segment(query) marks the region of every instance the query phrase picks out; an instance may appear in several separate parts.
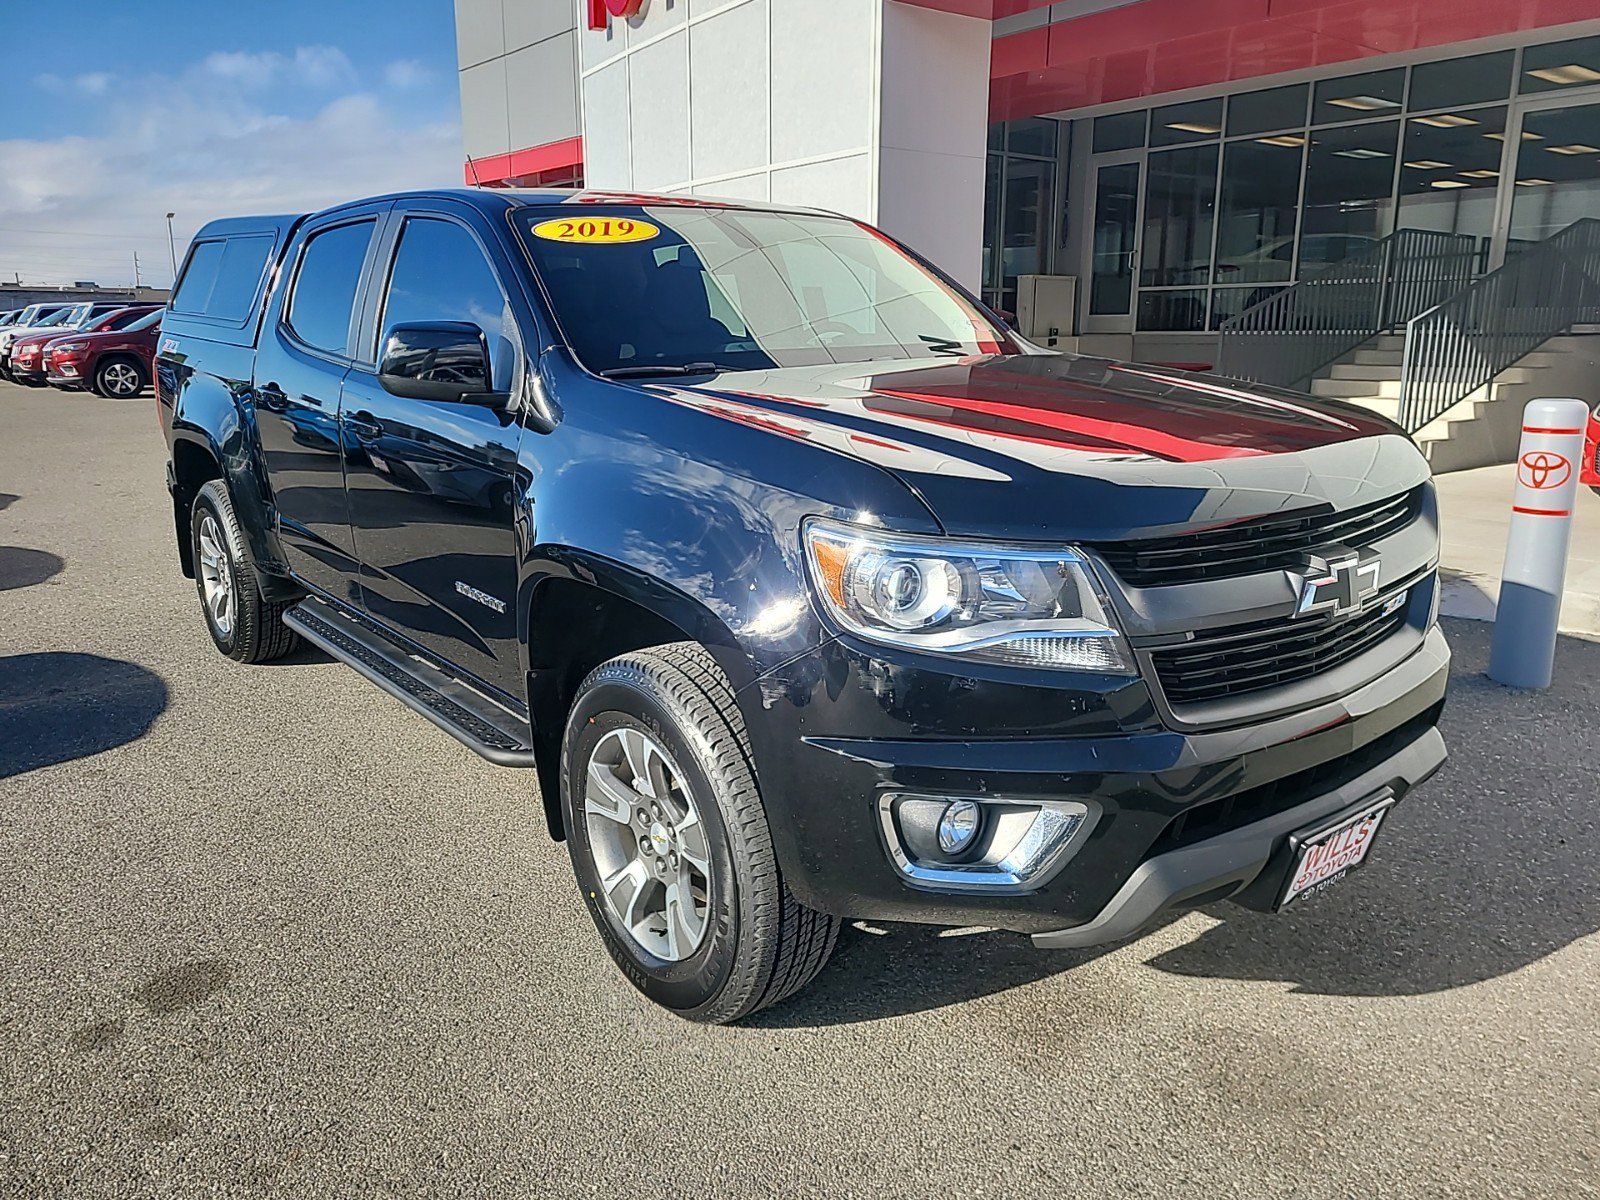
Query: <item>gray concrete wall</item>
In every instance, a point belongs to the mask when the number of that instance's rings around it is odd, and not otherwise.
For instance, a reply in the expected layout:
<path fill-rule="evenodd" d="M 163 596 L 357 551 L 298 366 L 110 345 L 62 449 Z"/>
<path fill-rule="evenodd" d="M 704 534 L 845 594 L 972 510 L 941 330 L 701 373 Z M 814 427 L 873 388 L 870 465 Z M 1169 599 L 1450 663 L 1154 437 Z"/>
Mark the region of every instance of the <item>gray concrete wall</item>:
<path fill-rule="evenodd" d="M 455 0 L 458 60 L 465 155 L 471 159 L 497 155 L 569 139 L 580 134 L 577 40 L 581 0 Z"/>
<path fill-rule="evenodd" d="M 821 207 L 877 223 L 969 284 L 976 283 L 980 265 L 990 36 L 988 21 L 882 0 L 647 0 L 634 18 L 610 21 L 606 30 L 579 29 L 586 181 L 595 187 L 724 197 Z"/>

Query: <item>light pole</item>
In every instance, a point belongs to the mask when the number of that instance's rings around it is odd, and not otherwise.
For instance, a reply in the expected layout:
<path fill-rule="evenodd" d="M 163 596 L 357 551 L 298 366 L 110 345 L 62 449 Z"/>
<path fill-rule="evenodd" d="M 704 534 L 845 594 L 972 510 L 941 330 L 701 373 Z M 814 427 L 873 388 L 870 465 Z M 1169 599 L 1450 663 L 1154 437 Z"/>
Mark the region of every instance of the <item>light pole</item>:
<path fill-rule="evenodd" d="M 168 229 L 169 251 L 174 281 L 176 281 L 177 269 L 174 234 L 173 227 L 174 212 L 166 212 L 166 220 Z"/>

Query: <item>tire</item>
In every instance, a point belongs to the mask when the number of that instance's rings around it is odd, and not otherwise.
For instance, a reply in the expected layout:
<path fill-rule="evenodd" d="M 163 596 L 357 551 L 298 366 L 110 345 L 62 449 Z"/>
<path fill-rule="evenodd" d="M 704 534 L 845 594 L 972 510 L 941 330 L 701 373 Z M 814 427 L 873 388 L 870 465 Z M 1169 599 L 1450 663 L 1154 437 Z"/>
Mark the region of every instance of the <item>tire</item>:
<path fill-rule="evenodd" d="M 124 356 L 113 356 L 97 364 L 92 381 L 92 390 L 99 396 L 114 399 L 130 399 L 138 396 L 148 384 L 147 374 L 142 364 L 135 358 Z"/>
<path fill-rule="evenodd" d="M 690 1021 L 719 1024 L 733 1022 L 795 994 L 819 973 L 834 949 L 841 921 L 805 907 L 789 892 L 780 874 L 752 763 L 749 739 L 727 678 L 704 647 L 686 641 L 623 655 L 597 667 L 582 684 L 569 716 L 562 754 L 562 807 L 569 850 L 582 895 L 606 948 L 629 981 L 646 997 Z M 621 760 L 641 736 L 661 753 L 668 784 L 659 800 L 673 822 L 631 823 L 589 811 L 591 768 L 616 759 L 618 780 L 628 773 Z M 619 847 L 635 834 L 641 850 L 635 860 L 657 862 L 680 883 L 679 896 L 694 896 L 674 950 L 670 882 L 645 882 L 644 888 L 662 887 L 667 912 L 630 928 L 618 911 L 631 886 L 627 880 L 608 891 L 602 879 L 618 879 Z M 636 800 L 654 804 L 656 797 L 635 788 L 597 791 L 602 809 L 620 794 L 619 809 Z M 661 825 L 682 856 L 652 858 L 646 846 Z M 697 920 L 703 932 L 691 950 L 687 931 Z M 707 863 L 703 873 L 692 865 L 696 853 Z M 703 881 L 698 891 L 681 881 Z"/>
<path fill-rule="evenodd" d="M 294 602 L 268 602 L 262 598 L 257 575 L 224 482 L 215 479 L 201 487 L 191 510 L 190 533 L 196 584 L 206 625 L 219 652 L 239 662 L 262 663 L 283 657 L 298 645 L 298 635 L 283 622 L 283 614 Z M 226 603 L 218 603 L 214 587 L 226 589 Z"/>

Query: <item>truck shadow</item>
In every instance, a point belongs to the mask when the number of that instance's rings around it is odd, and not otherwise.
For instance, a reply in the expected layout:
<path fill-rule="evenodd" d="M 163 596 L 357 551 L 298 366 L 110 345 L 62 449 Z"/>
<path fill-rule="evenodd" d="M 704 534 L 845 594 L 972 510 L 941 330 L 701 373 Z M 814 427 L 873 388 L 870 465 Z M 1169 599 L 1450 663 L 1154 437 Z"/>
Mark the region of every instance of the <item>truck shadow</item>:
<path fill-rule="evenodd" d="M 21 589 L 43 583 L 61 572 L 64 568 L 64 561 L 58 556 L 50 552 L 22 547 L 0 546 L 0 591 Z"/>
<path fill-rule="evenodd" d="M 141 738 L 168 705 L 168 688 L 159 676 L 135 663 L 83 653 L 49 652 L 0 657 L 0 779 L 99 753 Z"/>
<path fill-rule="evenodd" d="M 1452 757 L 1440 774 L 1403 803 L 1378 845 L 1372 866 L 1303 908 L 1272 917 L 1222 903 L 1202 910 L 1209 926 L 1181 945 L 1143 957 L 1147 967 L 1196 979 L 1270 981 L 1304 994 L 1332 996 L 1410 996 L 1450 990 L 1514 973 L 1600 930 L 1600 884 L 1590 851 L 1600 837 L 1600 643 L 1564 637 L 1558 651 L 1556 684 L 1546 693 L 1517 692 L 1484 678 L 1490 625 L 1450 621 L 1448 631 L 1456 657 L 1451 697 L 1442 726 Z M 769 1027 L 803 1027 L 878 1019 L 960 1003 L 1080 968 L 1113 951 L 1140 956 L 1139 942 L 1079 951 L 1037 951 L 1024 936 L 1000 932 L 952 933 L 918 926 L 864 924 L 844 930 L 836 959 L 809 990 L 754 1022 Z"/>

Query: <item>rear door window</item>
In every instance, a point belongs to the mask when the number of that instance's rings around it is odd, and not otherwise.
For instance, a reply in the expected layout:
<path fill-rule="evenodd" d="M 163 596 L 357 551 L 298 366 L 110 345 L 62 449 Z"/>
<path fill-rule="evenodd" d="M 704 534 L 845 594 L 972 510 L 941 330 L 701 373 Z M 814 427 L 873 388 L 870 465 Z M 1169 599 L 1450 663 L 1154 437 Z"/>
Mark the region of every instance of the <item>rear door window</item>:
<path fill-rule="evenodd" d="M 347 353 L 353 307 L 375 222 L 369 219 L 336 226 L 313 234 L 304 244 L 285 318 L 286 323 L 300 341 L 316 349 L 343 356 Z"/>
<path fill-rule="evenodd" d="M 146 315 L 145 311 L 134 309 L 118 310 L 102 318 L 99 327 L 102 331 L 113 331 L 124 330 Z"/>
<path fill-rule="evenodd" d="M 245 234 L 195 243 L 172 301 L 173 311 L 237 323 L 248 317 L 274 241 L 271 234 Z"/>

